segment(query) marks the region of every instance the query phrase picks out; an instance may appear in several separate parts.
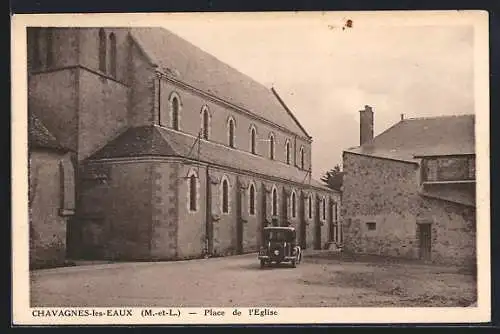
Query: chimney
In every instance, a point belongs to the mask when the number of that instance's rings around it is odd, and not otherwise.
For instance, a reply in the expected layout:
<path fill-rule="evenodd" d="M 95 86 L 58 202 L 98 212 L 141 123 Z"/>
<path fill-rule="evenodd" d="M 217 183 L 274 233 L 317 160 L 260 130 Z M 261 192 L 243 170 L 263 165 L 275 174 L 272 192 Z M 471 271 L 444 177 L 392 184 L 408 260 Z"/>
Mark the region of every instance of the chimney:
<path fill-rule="evenodd" d="M 372 141 L 374 136 L 373 131 L 373 111 L 371 107 L 367 105 L 365 105 L 365 109 L 360 111 L 360 146 L 364 144 Z"/>

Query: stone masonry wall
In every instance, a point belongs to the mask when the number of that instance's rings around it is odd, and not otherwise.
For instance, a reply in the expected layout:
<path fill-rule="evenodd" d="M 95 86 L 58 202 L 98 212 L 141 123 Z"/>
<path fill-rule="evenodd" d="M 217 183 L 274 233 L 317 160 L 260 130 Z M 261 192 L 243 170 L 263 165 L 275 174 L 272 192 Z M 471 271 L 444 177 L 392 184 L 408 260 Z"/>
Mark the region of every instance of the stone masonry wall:
<path fill-rule="evenodd" d="M 75 151 L 77 150 L 78 126 L 77 110 L 78 110 L 77 84 L 78 80 L 78 69 L 66 69 L 59 71 L 34 74 L 29 77 L 28 84 L 28 93 L 29 109 L 34 111 L 39 118 L 48 129 L 58 140 L 63 145 Z"/>
<path fill-rule="evenodd" d="M 165 80 L 162 80 L 160 91 L 160 98 L 159 115 L 160 125 L 167 127 L 171 127 L 171 110 L 169 98 L 174 91 L 179 96 L 181 104 L 179 115 L 179 127 L 181 131 L 197 136 L 202 126 L 202 116 L 201 111 L 204 106 L 208 107 L 210 118 L 210 127 L 209 136 L 210 140 L 219 143 L 226 145 L 228 144 L 228 120 L 231 115 L 235 121 L 235 148 L 249 152 L 251 151 L 250 142 L 250 131 L 252 124 L 256 129 L 256 154 L 269 158 L 269 142 L 267 141 L 271 132 L 274 134 L 275 142 L 275 160 L 286 163 L 285 144 L 287 138 L 290 142 L 291 147 L 290 158 L 290 165 L 294 166 L 294 144 L 296 147 L 297 165 L 300 164 L 299 153 L 300 147 L 304 145 L 305 151 L 305 169 L 310 168 L 311 154 L 311 145 L 304 140 L 297 138 L 296 144 L 293 136 L 258 120 L 254 119 L 235 111 L 228 107 L 221 105 L 190 91 L 177 86 Z"/>
<path fill-rule="evenodd" d="M 204 251 L 205 246 L 206 226 L 206 169 L 200 165 L 200 167 L 178 163 L 177 165 L 178 173 L 177 177 L 170 182 L 171 186 L 177 189 L 176 197 L 177 197 L 178 222 L 177 229 L 177 254 L 178 258 L 188 258 L 199 257 Z M 191 174 L 196 176 L 196 211 L 191 211 L 189 206 L 190 204 L 189 198 L 190 178 Z"/>
<path fill-rule="evenodd" d="M 128 124 L 127 119 L 127 105 L 128 87 L 113 80 L 95 74 L 84 69 L 80 69 L 78 86 L 79 96 L 79 110 L 78 151 L 80 160 L 84 159 L 95 152 L 120 133 L 125 130 Z"/>
<path fill-rule="evenodd" d="M 81 226 L 82 249 L 81 257 L 103 259 L 137 260 L 150 258 L 151 223 L 152 217 L 152 193 L 151 162 L 95 162 L 87 164 L 81 174 L 82 183 L 79 201 L 78 222 Z"/>
<path fill-rule="evenodd" d="M 30 208 L 29 216 L 30 240 L 30 265 L 35 267 L 39 266 L 60 264 L 64 262 L 66 255 L 66 241 L 67 217 L 60 216 L 61 202 L 61 178 L 59 164 L 63 156 L 56 153 L 45 151 L 35 151 L 30 154 L 29 188 Z"/>
<path fill-rule="evenodd" d="M 418 165 L 345 153 L 343 164 L 346 173 L 343 186 L 342 213 L 344 236 L 344 244 L 347 251 L 411 258 L 419 258 L 418 223 L 426 222 L 431 224 L 431 261 L 446 263 L 470 263 L 475 261 L 475 209 L 450 202 L 428 199 L 419 195 Z M 375 229 L 369 229 L 369 223 L 375 223 Z"/>
<path fill-rule="evenodd" d="M 178 254 L 183 254 L 183 249 L 178 249 L 178 239 L 177 234 L 178 228 L 182 228 L 186 223 L 183 219 L 179 219 L 178 196 L 178 163 L 160 162 L 153 162 L 152 169 L 152 216 L 151 239 L 151 258 L 156 259 L 172 259 L 176 258 Z"/>

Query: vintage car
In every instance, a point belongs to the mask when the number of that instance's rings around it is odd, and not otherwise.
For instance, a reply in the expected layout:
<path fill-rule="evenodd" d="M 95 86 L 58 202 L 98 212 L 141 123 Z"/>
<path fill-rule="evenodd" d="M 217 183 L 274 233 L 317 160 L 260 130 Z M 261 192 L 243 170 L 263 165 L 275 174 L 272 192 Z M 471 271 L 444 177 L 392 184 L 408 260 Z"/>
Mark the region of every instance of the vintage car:
<path fill-rule="evenodd" d="M 302 254 L 300 246 L 297 245 L 296 240 L 296 230 L 292 227 L 265 227 L 263 230 L 263 242 L 259 252 L 258 259 L 259 257 L 261 268 L 269 264 L 274 263 L 279 264 L 283 262 L 291 263 L 292 267 L 296 267 L 296 265 L 300 263 Z"/>

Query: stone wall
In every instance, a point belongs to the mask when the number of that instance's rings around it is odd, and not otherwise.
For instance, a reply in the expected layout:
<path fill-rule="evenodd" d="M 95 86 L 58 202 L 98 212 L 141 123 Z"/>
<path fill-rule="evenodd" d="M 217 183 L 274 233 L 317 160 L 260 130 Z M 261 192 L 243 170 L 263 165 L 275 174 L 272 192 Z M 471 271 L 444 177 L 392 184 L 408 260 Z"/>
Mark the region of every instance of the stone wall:
<path fill-rule="evenodd" d="M 62 215 L 63 194 L 62 177 L 60 167 L 60 161 L 65 157 L 61 154 L 49 151 L 34 151 L 30 153 L 29 188 L 29 205 L 30 267 L 41 267 L 61 264 L 65 261 L 66 255 L 66 236 L 68 216 Z"/>
<path fill-rule="evenodd" d="M 81 172 L 81 191 L 79 195 L 78 222 L 81 228 L 81 236 L 80 257 L 86 258 L 136 260 L 150 258 L 151 247 L 152 197 L 151 162 L 120 161 L 122 162 L 96 162 L 87 164 Z"/>
<path fill-rule="evenodd" d="M 310 143 L 300 138 L 294 139 L 293 135 L 280 130 L 268 124 L 235 111 L 228 107 L 212 101 L 192 91 L 178 86 L 166 80 L 162 80 L 160 91 L 159 118 L 161 126 L 171 127 L 171 113 L 170 100 L 171 94 L 175 92 L 179 96 L 181 104 L 179 115 L 179 127 L 181 131 L 197 136 L 202 126 L 202 115 L 201 111 L 204 106 L 208 107 L 210 118 L 210 126 L 209 137 L 211 141 L 227 145 L 228 143 L 228 120 L 231 115 L 235 121 L 235 147 L 243 151 L 251 152 L 250 140 L 250 132 L 252 124 L 256 129 L 256 153 L 261 156 L 269 157 L 269 142 L 267 141 L 271 132 L 274 134 L 275 142 L 275 160 L 286 163 L 286 154 L 285 145 L 287 138 L 290 142 L 290 164 L 294 166 L 294 146 L 296 151 L 297 165 L 300 164 L 299 150 L 302 145 L 305 149 L 305 169 L 310 168 L 311 156 L 311 148 Z M 282 113 L 287 113 L 284 109 Z"/>
<path fill-rule="evenodd" d="M 119 28 L 105 27 L 103 29 L 106 35 L 107 53 L 106 55 L 107 71 L 103 72 L 99 69 L 99 28 L 82 28 L 78 29 L 79 47 L 80 52 L 78 61 L 80 65 L 84 67 L 108 77 L 111 80 L 124 84 L 129 84 L 129 60 L 130 42 L 128 34 L 129 29 L 125 28 Z M 111 32 L 115 35 L 117 51 L 116 56 L 116 76 L 111 79 L 110 65 L 111 61 L 110 42 L 110 36 Z"/>
<path fill-rule="evenodd" d="M 77 92 L 78 74 L 78 69 L 72 68 L 58 71 L 38 73 L 29 76 L 28 83 L 28 109 L 35 111 L 37 116 L 47 128 L 58 140 L 64 146 L 76 151 L 78 146 L 78 96 Z"/>
<path fill-rule="evenodd" d="M 128 107 L 129 115 L 129 126 L 136 126 L 149 125 L 157 122 L 158 117 L 155 113 L 155 106 L 157 103 L 157 97 L 155 94 L 155 86 L 158 79 L 155 74 L 153 66 L 148 61 L 142 52 L 136 44 L 130 41 L 129 48 L 128 73 L 129 93 L 129 103 Z"/>
<path fill-rule="evenodd" d="M 342 218 L 345 250 L 360 253 L 366 253 L 409 258 L 419 258 L 419 223 L 431 223 L 431 261 L 443 263 L 473 263 L 475 259 L 475 208 L 451 202 L 426 198 L 419 194 L 419 174 L 418 165 L 414 164 L 345 153 L 343 163 L 345 174 L 342 199 Z M 370 230 L 370 225 L 375 227 Z"/>
<path fill-rule="evenodd" d="M 151 258 L 156 259 L 172 259 L 186 254 L 186 248 L 191 248 L 191 243 L 184 245 L 178 242 L 179 238 L 178 233 L 182 234 L 185 227 L 189 222 L 184 219 L 179 219 L 179 192 L 178 190 L 179 184 L 183 180 L 178 180 L 179 174 L 179 163 L 160 161 L 152 162 L 152 201 L 151 252 Z"/>
<path fill-rule="evenodd" d="M 176 194 L 178 215 L 177 226 L 177 258 L 185 258 L 198 257 L 202 255 L 205 248 L 206 226 L 206 168 L 178 163 L 176 173 L 176 178 L 171 180 L 170 184 L 172 190 L 170 190 L 171 195 Z M 196 175 L 196 211 L 190 211 L 190 175 Z M 174 220 L 174 217 L 168 219 Z"/>
<path fill-rule="evenodd" d="M 80 160 L 84 159 L 98 150 L 124 130 L 128 126 L 127 117 L 127 107 L 128 87 L 116 81 L 98 75 L 85 69 L 79 69 L 78 96 L 79 109 L 78 136 L 78 151 Z"/>

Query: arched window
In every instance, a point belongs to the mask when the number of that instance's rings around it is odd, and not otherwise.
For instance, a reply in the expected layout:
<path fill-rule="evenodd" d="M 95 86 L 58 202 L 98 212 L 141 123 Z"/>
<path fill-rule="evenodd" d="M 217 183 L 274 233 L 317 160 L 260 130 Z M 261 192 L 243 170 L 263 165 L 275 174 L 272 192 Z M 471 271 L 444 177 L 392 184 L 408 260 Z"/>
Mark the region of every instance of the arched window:
<path fill-rule="evenodd" d="M 106 41 L 106 36 L 105 32 L 103 28 L 102 27 L 99 31 L 99 70 L 103 72 L 106 72 L 106 54 L 107 50 Z"/>
<path fill-rule="evenodd" d="M 322 199 L 322 219 L 325 220 L 326 218 L 326 200 L 324 196 Z"/>
<path fill-rule="evenodd" d="M 170 100 L 172 127 L 175 130 L 179 130 L 179 117 L 180 103 L 179 98 L 177 94 L 173 93 L 171 96 Z"/>
<path fill-rule="evenodd" d="M 285 146 L 286 154 L 286 163 L 289 164 L 290 164 L 290 159 L 291 151 L 290 146 L 290 142 L 287 138 Z"/>
<path fill-rule="evenodd" d="M 275 145 L 274 136 L 273 134 L 270 134 L 269 141 L 269 148 L 270 152 L 269 152 L 271 161 L 272 160 L 274 160 L 275 154 L 274 156 L 275 151 L 274 149 Z"/>
<path fill-rule="evenodd" d="M 202 137 L 207 140 L 209 139 L 209 135 L 210 119 L 210 115 L 208 109 L 208 107 L 204 106 L 202 110 Z"/>
<path fill-rule="evenodd" d="M 297 217 L 296 216 L 296 197 L 295 192 L 292 192 L 291 199 L 291 211 L 292 211 L 291 213 L 293 218 Z"/>
<path fill-rule="evenodd" d="M 304 169 L 304 160 L 305 156 L 304 149 L 302 146 L 300 149 L 300 163 L 301 169 Z"/>
<path fill-rule="evenodd" d="M 309 195 L 308 200 L 308 216 L 310 220 L 312 217 L 312 199 L 311 195 Z"/>
<path fill-rule="evenodd" d="M 222 182 L 222 212 L 224 213 L 228 213 L 229 211 L 229 185 L 227 179 L 224 179 Z"/>
<path fill-rule="evenodd" d="M 230 147 L 234 147 L 234 132 L 235 126 L 234 121 L 231 117 L 228 122 L 228 143 Z"/>
<path fill-rule="evenodd" d="M 253 184 L 250 184 L 249 191 L 249 214 L 251 215 L 255 215 L 255 188 Z"/>
<path fill-rule="evenodd" d="M 195 174 L 192 174 L 189 178 L 189 207 L 190 211 L 196 211 L 197 209 L 197 178 Z"/>
<path fill-rule="evenodd" d="M 272 215 L 275 216 L 277 215 L 277 205 L 278 207 L 277 198 L 277 192 L 276 188 L 273 188 L 272 193 Z"/>
<path fill-rule="evenodd" d="M 111 76 L 116 77 L 116 68 L 117 62 L 116 64 L 117 58 L 117 52 L 116 37 L 114 33 L 111 33 L 109 37 L 110 43 L 110 72 Z"/>
<path fill-rule="evenodd" d="M 46 63 L 47 67 L 49 67 L 53 65 L 53 28 L 47 28 L 46 37 Z"/>
<path fill-rule="evenodd" d="M 256 154 L 256 131 L 255 127 L 252 126 L 251 129 L 251 142 L 250 144 L 251 148 L 251 152 L 252 154 Z"/>

